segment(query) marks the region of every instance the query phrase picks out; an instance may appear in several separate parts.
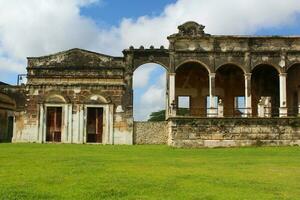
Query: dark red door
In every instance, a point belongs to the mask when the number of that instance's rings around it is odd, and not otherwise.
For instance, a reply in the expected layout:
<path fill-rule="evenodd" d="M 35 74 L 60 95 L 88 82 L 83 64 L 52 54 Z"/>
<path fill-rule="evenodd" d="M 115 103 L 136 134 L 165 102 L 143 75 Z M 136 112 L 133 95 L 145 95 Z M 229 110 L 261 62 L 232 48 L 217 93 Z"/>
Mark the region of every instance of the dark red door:
<path fill-rule="evenodd" d="M 62 108 L 60 107 L 48 107 L 47 110 L 47 114 L 46 133 L 46 141 L 49 142 L 61 142 L 61 138 L 62 120 Z"/>
<path fill-rule="evenodd" d="M 87 113 L 87 142 L 90 143 L 102 143 L 103 131 L 103 108 L 88 108 Z"/>

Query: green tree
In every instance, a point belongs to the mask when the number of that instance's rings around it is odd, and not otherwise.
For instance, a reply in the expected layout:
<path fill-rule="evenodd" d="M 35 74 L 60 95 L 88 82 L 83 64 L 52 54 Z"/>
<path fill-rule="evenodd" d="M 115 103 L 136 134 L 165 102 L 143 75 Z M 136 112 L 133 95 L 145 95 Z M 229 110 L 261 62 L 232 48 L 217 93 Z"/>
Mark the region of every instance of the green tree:
<path fill-rule="evenodd" d="M 152 112 L 150 115 L 150 117 L 148 121 L 155 122 L 161 121 L 165 121 L 165 112 L 167 111 L 163 110 L 160 110 L 162 111 Z"/>

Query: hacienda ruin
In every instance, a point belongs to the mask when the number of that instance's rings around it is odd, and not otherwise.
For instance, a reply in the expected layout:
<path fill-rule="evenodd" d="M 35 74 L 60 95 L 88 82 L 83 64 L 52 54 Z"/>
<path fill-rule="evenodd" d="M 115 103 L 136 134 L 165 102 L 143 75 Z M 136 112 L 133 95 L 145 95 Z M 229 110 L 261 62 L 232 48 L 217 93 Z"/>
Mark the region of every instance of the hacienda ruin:
<path fill-rule="evenodd" d="M 81 49 L 73 49 L 46 56 L 28 58 L 27 75 L 27 83 L 14 86 L 0 83 L 0 141 L 46 143 L 50 142 L 67 143 L 134 144 L 165 144 L 178 147 L 218 147 L 264 145 L 300 145 L 300 36 L 245 36 L 211 35 L 204 32 L 205 27 L 194 22 L 188 22 L 178 27 L 179 32 L 168 37 L 169 47 L 130 48 L 123 51 L 123 57 L 114 57 Z M 166 93 L 167 97 L 165 122 L 133 122 L 133 73 L 137 68 L 146 63 L 158 63 L 167 70 Z"/>

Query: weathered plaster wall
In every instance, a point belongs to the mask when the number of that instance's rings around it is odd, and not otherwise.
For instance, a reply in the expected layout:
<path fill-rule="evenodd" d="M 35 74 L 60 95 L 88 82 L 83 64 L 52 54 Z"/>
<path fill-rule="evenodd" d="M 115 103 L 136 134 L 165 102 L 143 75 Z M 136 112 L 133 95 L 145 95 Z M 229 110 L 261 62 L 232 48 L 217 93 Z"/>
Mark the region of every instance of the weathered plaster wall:
<path fill-rule="evenodd" d="M 87 107 L 101 107 L 104 109 L 103 120 L 103 143 L 108 144 L 132 144 L 132 132 L 131 111 L 128 98 L 126 81 L 124 71 L 124 64 L 122 58 L 113 57 L 79 49 L 71 49 L 71 50 L 47 56 L 28 59 L 28 81 L 26 87 L 27 95 L 26 100 L 26 112 L 20 113 L 16 118 L 17 131 L 14 138 L 14 142 L 45 142 L 46 122 L 46 114 L 48 106 L 62 107 L 62 134 L 61 138 L 63 143 L 86 143 L 86 129 Z"/>
<path fill-rule="evenodd" d="M 134 144 L 166 144 L 168 139 L 167 122 L 134 122 Z"/>
<path fill-rule="evenodd" d="M 134 70 L 144 63 L 157 63 L 163 65 L 169 73 L 171 82 L 177 82 L 180 86 L 176 91 L 176 95 L 189 95 L 194 99 L 191 106 L 193 114 L 204 115 L 199 108 L 206 106 L 205 99 L 209 92 L 208 83 L 208 74 L 216 76 L 216 88 L 210 88 L 219 96 L 226 91 L 218 85 L 229 85 L 228 82 L 219 81 L 218 74 L 223 66 L 228 64 L 240 67 L 244 73 L 252 73 L 255 79 L 255 67 L 263 65 L 263 69 L 271 65 L 276 71 L 276 76 L 280 73 L 286 73 L 290 67 L 300 62 L 300 37 L 264 37 L 232 36 L 217 36 L 206 34 L 203 26 L 193 22 L 188 22 L 179 27 L 179 32 L 168 37 L 170 44 L 169 49 L 151 47 L 147 50 L 143 47 L 136 49 L 132 47 L 123 51 L 124 57 L 114 57 L 80 49 L 73 49 L 42 57 L 28 58 L 28 82 L 24 88 L 11 88 L 10 90 L 20 90 L 20 96 L 8 95 L 18 102 L 20 98 L 24 103 L 17 105 L 15 116 L 15 127 L 14 142 L 42 142 L 40 135 L 43 129 L 40 122 L 44 122 L 46 118 L 41 114 L 46 104 L 55 104 L 64 107 L 64 125 L 66 136 L 63 142 L 74 143 L 83 143 L 85 135 L 84 129 L 85 109 L 86 105 L 101 105 L 110 107 L 106 124 L 112 124 L 112 132 L 110 142 L 114 144 L 132 144 L 134 126 L 132 112 L 133 101 L 132 78 Z M 180 122 L 176 119 L 168 122 L 176 124 L 172 126 L 167 126 L 169 135 L 168 140 L 170 145 L 179 146 L 237 146 L 261 144 L 269 145 L 278 144 L 298 144 L 298 119 L 294 119 L 297 123 L 292 122 L 288 119 L 271 119 L 239 119 L 201 120 L 197 119 Z M 163 140 L 160 131 L 165 130 L 163 126 L 143 124 L 138 124 L 135 130 L 138 134 L 135 140 L 155 143 Z M 198 73 L 189 81 L 181 80 L 176 74 L 176 69 L 180 69 L 186 63 L 197 63 L 208 71 Z M 296 76 L 291 78 L 292 86 L 288 86 L 289 90 L 288 105 L 296 106 L 296 96 L 299 100 L 299 83 Z M 175 98 L 174 91 L 168 88 L 170 96 L 168 110 Z M 93 95 L 104 97 L 105 101 L 94 99 Z M 298 92 L 292 102 L 290 93 L 296 93 L 296 88 Z M 266 92 L 262 92 L 256 95 L 253 91 L 253 96 L 258 98 Z M 244 91 L 239 88 L 237 95 L 244 95 Z M 256 110 L 256 103 L 254 98 L 252 107 Z M 230 88 L 237 87 L 235 82 Z M 225 107 L 229 105 L 225 100 Z M 235 75 L 229 80 L 234 80 Z M 251 84 L 255 90 L 255 84 Z M 275 87 L 276 83 L 270 85 Z M 245 81 L 241 78 L 240 82 Z"/>
<path fill-rule="evenodd" d="M 179 147 L 224 147 L 247 146 L 262 146 L 285 145 L 300 145 L 300 119 L 298 118 L 267 119 L 253 118 L 247 119 L 239 118 L 209 119 L 192 118 L 188 119 L 174 118 L 169 121 L 169 145 Z"/>

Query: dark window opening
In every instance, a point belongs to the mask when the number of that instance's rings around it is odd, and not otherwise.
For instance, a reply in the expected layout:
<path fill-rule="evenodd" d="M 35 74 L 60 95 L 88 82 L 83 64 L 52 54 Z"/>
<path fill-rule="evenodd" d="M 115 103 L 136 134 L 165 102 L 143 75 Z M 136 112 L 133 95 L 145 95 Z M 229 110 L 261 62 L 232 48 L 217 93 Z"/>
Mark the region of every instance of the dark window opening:
<path fill-rule="evenodd" d="M 87 142 L 90 143 L 102 143 L 103 131 L 103 108 L 88 108 L 87 111 Z"/>
<path fill-rule="evenodd" d="M 9 118 L 8 116 L 8 133 L 7 137 L 9 142 L 11 142 L 13 137 L 13 131 L 14 121 L 14 117 L 10 116 Z"/>

